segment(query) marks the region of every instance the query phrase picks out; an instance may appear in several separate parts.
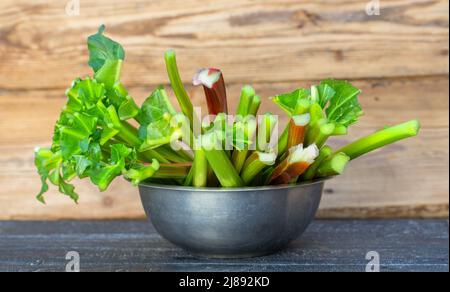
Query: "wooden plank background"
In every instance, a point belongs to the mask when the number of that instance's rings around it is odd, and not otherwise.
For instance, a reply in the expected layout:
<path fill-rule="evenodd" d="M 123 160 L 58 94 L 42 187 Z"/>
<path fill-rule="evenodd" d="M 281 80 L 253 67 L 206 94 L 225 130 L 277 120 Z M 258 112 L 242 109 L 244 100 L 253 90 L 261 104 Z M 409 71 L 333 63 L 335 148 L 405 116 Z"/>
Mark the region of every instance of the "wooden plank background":
<path fill-rule="evenodd" d="M 176 48 L 183 79 L 187 85 L 198 67 L 215 66 L 223 70 L 227 83 L 231 109 L 236 105 L 240 86 L 250 82 L 264 98 L 329 77 L 348 79 L 364 90 L 361 99 L 366 114 L 348 137 L 332 140 L 335 146 L 385 126 L 415 118 L 421 119 L 423 129 L 419 137 L 401 142 L 353 162 L 344 175 L 328 183 L 319 216 L 323 218 L 426 217 L 448 217 L 449 187 L 449 4 L 447 0 L 382 0 L 380 15 L 368 16 L 364 10 L 369 0 L 280 1 L 224 0 L 217 1 L 179 0 L 168 1 L 118 0 L 80 1 L 80 16 L 69 16 L 65 12 L 66 1 L 34 0 L 1 0 L 0 8 L 0 219 L 99 219 L 140 218 L 144 216 L 136 190 L 123 181 L 115 181 L 110 191 L 100 193 L 86 181 L 78 184 L 81 200 L 77 207 L 54 191 L 48 194 L 48 206 L 42 206 L 33 199 L 39 188 L 39 180 L 33 165 L 33 147 L 49 145 L 53 125 L 65 100 L 64 90 L 75 77 L 88 75 L 86 37 L 95 32 L 101 23 L 107 24 L 107 33 L 124 45 L 127 55 L 122 79 L 138 101 L 142 101 L 155 86 L 168 83 L 164 67 L 163 52 L 168 48 Z M 194 104 L 204 104 L 201 90 L 188 86 Z M 267 99 L 262 106 L 265 110 L 280 113 Z"/>

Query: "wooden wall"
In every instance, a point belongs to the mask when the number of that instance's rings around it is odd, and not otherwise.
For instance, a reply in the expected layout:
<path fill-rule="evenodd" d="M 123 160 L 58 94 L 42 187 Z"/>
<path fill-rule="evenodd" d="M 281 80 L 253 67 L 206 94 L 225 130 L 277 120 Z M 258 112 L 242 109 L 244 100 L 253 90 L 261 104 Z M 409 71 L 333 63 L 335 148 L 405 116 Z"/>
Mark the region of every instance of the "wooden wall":
<path fill-rule="evenodd" d="M 127 55 L 122 79 L 137 99 L 141 102 L 156 85 L 168 83 L 164 67 L 163 52 L 168 48 L 176 48 L 183 79 L 187 84 L 198 67 L 214 66 L 222 69 L 227 82 L 231 108 L 235 107 L 241 84 L 251 83 L 263 97 L 305 86 L 323 78 L 332 77 L 350 80 L 363 89 L 361 100 L 366 114 L 348 137 L 333 140 L 333 144 L 338 145 L 387 125 L 419 117 L 424 127 L 419 137 L 401 142 L 353 162 L 344 175 L 329 182 L 319 215 L 323 218 L 371 217 L 448 217 L 449 187 L 449 7 L 448 0 L 381 0 L 380 16 L 366 14 L 365 7 L 369 0 L 325 1 L 299 0 L 236 1 L 162 0 L 114 0 L 80 1 L 80 15 L 74 16 L 66 15 L 65 8 L 67 1 L 45 0 L 1 0 L 0 8 L 0 219 L 60 219 L 64 218 L 95 219 L 139 218 L 144 216 L 136 190 L 123 181 L 114 182 L 111 190 L 101 194 L 87 182 L 77 184 L 82 199 L 77 207 L 69 199 L 54 192 L 49 193 L 47 206 L 40 205 L 33 199 L 40 186 L 33 164 L 33 147 L 49 145 L 53 125 L 65 100 L 64 91 L 75 77 L 91 74 L 87 64 L 86 37 L 95 32 L 101 23 L 107 24 L 107 33 L 124 45 Z M 197 88 L 188 87 L 195 104 L 203 104 L 202 92 Z M 267 99 L 263 105 L 264 110 L 279 112 Z"/>

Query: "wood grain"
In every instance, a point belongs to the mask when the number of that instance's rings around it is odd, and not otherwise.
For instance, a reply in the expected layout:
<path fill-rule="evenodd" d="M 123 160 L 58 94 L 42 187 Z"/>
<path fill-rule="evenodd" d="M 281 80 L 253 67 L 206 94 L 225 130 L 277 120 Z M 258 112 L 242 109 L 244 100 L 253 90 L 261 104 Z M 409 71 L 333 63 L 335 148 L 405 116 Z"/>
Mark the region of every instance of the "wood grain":
<path fill-rule="evenodd" d="M 145 0 L 121 1 L 81 1 L 80 16 L 65 15 L 64 5 L 69 1 L 29 0 L 2 0 L 0 4 L 0 55 L 5 56 L 0 64 L 0 89 L 33 89 L 64 88 L 73 78 L 88 74 L 86 40 L 88 35 L 93 34 L 102 22 L 108 26 L 107 33 L 124 44 L 127 54 L 123 80 L 130 86 L 166 83 L 167 79 L 162 56 L 164 51 L 170 47 L 176 48 L 184 81 L 188 82 L 198 67 L 214 66 L 225 70 L 227 81 L 233 83 L 278 82 L 319 79 L 329 77 L 355 79 L 407 76 L 422 76 L 448 74 L 448 0 L 383 0 L 381 16 L 368 16 L 365 11 L 367 1 L 355 0 L 343 1 L 329 0 L 320 2 L 311 0 L 255 1 L 250 0 L 238 1 L 222 0 L 211 2 L 198 0 L 150 1 Z"/>
<path fill-rule="evenodd" d="M 429 77 L 367 80 L 355 80 L 355 85 L 363 89 L 361 101 L 366 114 L 346 139 L 333 139 L 332 144 L 337 146 L 389 124 L 393 124 L 419 117 L 423 125 L 423 130 L 419 137 L 398 143 L 353 162 L 344 175 L 329 182 L 319 214 L 320 218 L 409 217 L 448 217 L 449 169 L 448 111 L 449 105 L 449 81 L 447 77 Z M 49 145 L 53 124 L 65 100 L 62 89 L 51 90 L 5 91 L 0 96 L 0 107 L 3 111 L 0 120 L 0 219 L 48 219 L 143 218 L 144 214 L 138 198 L 137 190 L 119 179 L 106 193 L 100 193 L 86 181 L 78 183 L 81 198 L 80 205 L 74 206 L 69 199 L 51 191 L 48 196 L 48 206 L 42 206 L 33 198 L 39 187 L 39 179 L 33 166 L 33 147 Z M 254 88 L 264 97 L 291 90 L 299 86 L 309 86 L 309 82 L 258 84 Z M 227 87 L 232 111 L 236 105 L 240 86 L 232 85 Z M 134 87 L 130 90 L 139 102 L 151 91 L 151 87 Z M 203 93 L 201 89 L 189 87 L 188 90 L 195 104 L 203 104 Z M 281 113 L 269 100 L 265 99 L 262 108 L 275 113 Z"/>
<path fill-rule="evenodd" d="M 368 263 L 365 255 L 372 250 L 376 251 L 381 255 L 380 272 L 448 272 L 449 239 L 448 235 L 448 222 L 444 220 L 367 220 L 360 221 L 346 220 L 335 220 L 329 221 L 315 220 L 301 237 L 293 241 L 287 249 L 269 256 L 246 259 L 205 259 L 194 256 L 162 239 L 150 224 L 145 222 L 124 221 L 105 222 L 101 221 L 75 222 L 0 222 L 0 272 L 63 272 L 68 262 L 65 257 L 68 251 L 77 251 L 80 255 L 80 268 L 82 272 L 168 271 L 177 272 L 364 272 Z M 175 285 L 179 280 L 175 281 L 165 281 L 164 286 Z"/>
<path fill-rule="evenodd" d="M 332 145 L 339 145 L 384 126 L 419 117 L 423 125 L 421 136 L 389 147 L 354 162 L 344 175 L 328 183 L 325 197 L 319 214 L 320 218 L 427 217 L 448 217 L 449 185 L 449 36 L 448 21 L 449 3 L 445 0 L 384 0 L 381 4 L 381 16 L 368 16 L 364 9 L 368 1 L 354 0 L 343 1 L 331 0 L 316 1 L 276 0 L 220 0 L 216 1 L 186 0 L 161 1 L 151 0 L 107 1 L 81 1 L 80 16 L 69 16 L 64 12 L 67 1 L 45 0 L 1 0 L 0 5 L 0 141 L 0 219 L 95 219 L 142 218 L 144 214 L 135 189 L 122 181 L 116 181 L 109 192 L 100 193 L 86 181 L 79 184 L 81 202 L 78 207 L 52 190 L 48 197 L 48 206 L 42 206 L 33 198 L 40 185 L 33 164 L 33 147 L 49 145 L 53 125 L 64 102 L 64 90 L 75 77 L 88 75 L 86 40 L 102 23 L 107 24 L 107 33 L 124 45 L 127 55 L 122 79 L 140 103 L 157 84 L 168 84 L 162 55 L 167 48 L 176 48 L 183 81 L 187 83 L 198 68 L 213 66 L 221 68 L 225 75 L 231 111 L 235 108 L 241 85 L 249 83 L 264 97 L 306 86 L 319 79 L 330 77 L 348 79 L 363 89 L 362 102 L 366 115 L 345 139 L 335 139 Z M 205 108 L 202 91 L 189 85 L 188 90 L 195 104 Z M 279 114 L 280 110 L 266 100 L 262 109 Z"/>

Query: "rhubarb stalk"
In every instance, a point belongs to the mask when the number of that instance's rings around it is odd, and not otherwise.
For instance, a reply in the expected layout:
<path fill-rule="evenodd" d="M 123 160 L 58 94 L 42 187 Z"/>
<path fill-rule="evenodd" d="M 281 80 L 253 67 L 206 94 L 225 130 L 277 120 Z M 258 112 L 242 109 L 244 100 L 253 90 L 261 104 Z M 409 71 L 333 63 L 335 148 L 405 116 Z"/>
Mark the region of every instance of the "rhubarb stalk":
<path fill-rule="evenodd" d="M 215 133 L 207 133 L 202 136 L 202 148 L 204 151 L 209 164 L 217 177 L 220 183 L 224 187 L 241 187 L 245 185 L 235 169 L 227 154 L 222 147 L 222 142 L 216 137 Z"/>
<path fill-rule="evenodd" d="M 243 180 L 246 185 L 250 184 L 257 175 L 259 174 L 268 166 L 274 165 L 277 157 L 275 153 L 254 152 L 247 160 L 243 168 L 241 176 Z"/>
<path fill-rule="evenodd" d="M 193 82 L 194 86 L 202 85 L 205 93 L 209 114 L 214 116 L 220 113 L 228 114 L 227 98 L 226 94 L 226 90 L 223 76 L 222 72 L 218 69 L 212 68 L 207 69 L 200 69 L 194 77 Z"/>
<path fill-rule="evenodd" d="M 253 99 L 255 95 L 255 91 L 252 86 L 247 85 L 242 88 L 241 93 L 240 100 L 237 109 L 236 115 L 242 117 L 240 118 L 245 118 L 249 113 L 251 105 L 252 105 Z"/>
<path fill-rule="evenodd" d="M 412 137 L 417 135 L 420 129 L 420 124 L 418 120 L 413 120 L 408 122 L 394 126 L 383 129 L 349 144 L 336 151 L 338 152 L 342 152 L 349 156 L 352 160 L 360 156 L 377 149 L 406 138 Z"/>
<path fill-rule="evenodd" d="M 292 117 L 289 124 L 288 139 L 287 148 L 289 149 L 300 144 L 303 144 L 305 136 L 307 126 L 310 121 L 310 114 L 304 114 L 302 115 L 297 115 Z"/>
<path fill-rule="evenodd" d="M 325 159 L 332 155 L 333 151 L 331 147 L 327 146 L 325 146 L 320 149 L 319 155 L 314 162 L 300 178 L 301 181 L 308 181 L 313 179 L 316 177 L 317 171 L 319 167 Z"/>
<path fill-rule="evenodd" d="M 249 107 L 248 114 L 248 115 L 255 116 L 256 116 L 260 107 L 261 103 L 261 97 L 257 95 L 256 94 L 253 98 L 251 103 Z"/>
<path fill-rule="evenodd" d="M 346 153 L 339 152 L 324 160 L 319 167 L 317 171 L 317 176 L 320 177 L 328 177 L 342 174 L 346 166 L 350 160 L 350 157 L 345 154 Z"/>
<path fill-rule="evenodd" d="M 193 124 L 193 117 L 194 115 L 193 110 L 193 106 L 189 96 L 186 91 L 182 82 L 177 65 L 175 51 L 173 50 L 168 50 L 165 54 L 165 58 L 168 75 L 170 82 L 183 113 L 189 120 L 192 130 Z"/>
<path fill-rule="evenodd" d="M 296 181 L 298 177 L 306 171 L 311 164 L 312 164 L 319 154 L 319 150 L 316 145 L 313 144 L 305 148 L 301 145 L 296 146 L 290 149 L 288 157 L 281 162 L 274 170 L 269 184 L 277 185 L 278 184 L 287 184 Z"/>
<path fill-rule="evenodd" d="M 195 156 L 193 164 L 193 186 L 196 187 L 206 187 L 207 185 L 208 169 L 208 165 L 204 150 L 200 149 L 195 151 Z"/>
<path fill-rule="evenodd" d="M 278 120 L 276 116 L 271 114 L 272 113 L 266 113 L 262 118 L 258 126 L 257 143 L 257 150 L 263 152 L 269 152 L 273 149 L 270 149 L 270 144 L 272 136 L 273 130 L 274 130 L 276 125 L 277 125 Z"/>

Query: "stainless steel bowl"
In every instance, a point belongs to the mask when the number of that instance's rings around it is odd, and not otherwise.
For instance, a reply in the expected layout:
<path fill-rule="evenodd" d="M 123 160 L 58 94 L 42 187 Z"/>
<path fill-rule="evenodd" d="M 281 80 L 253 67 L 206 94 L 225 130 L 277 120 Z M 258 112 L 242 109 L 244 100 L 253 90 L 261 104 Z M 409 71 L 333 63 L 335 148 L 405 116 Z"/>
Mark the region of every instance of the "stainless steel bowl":
<path fill-rule="evenodd" d="M 142 202 L 147 215 L 155 228 L 163 237 L 174 244 L 200 256 L 216 258 L 239 258 L 259 256 L 275 252 L 285 247 L 288 243 L 301 235 L 314 218 L 320 202 L 324 185 L 324 180 L 290 186 L 282 186 L 228 189 L 214 188 L 198 188 L 141 184 L 139 188 Z"/>

